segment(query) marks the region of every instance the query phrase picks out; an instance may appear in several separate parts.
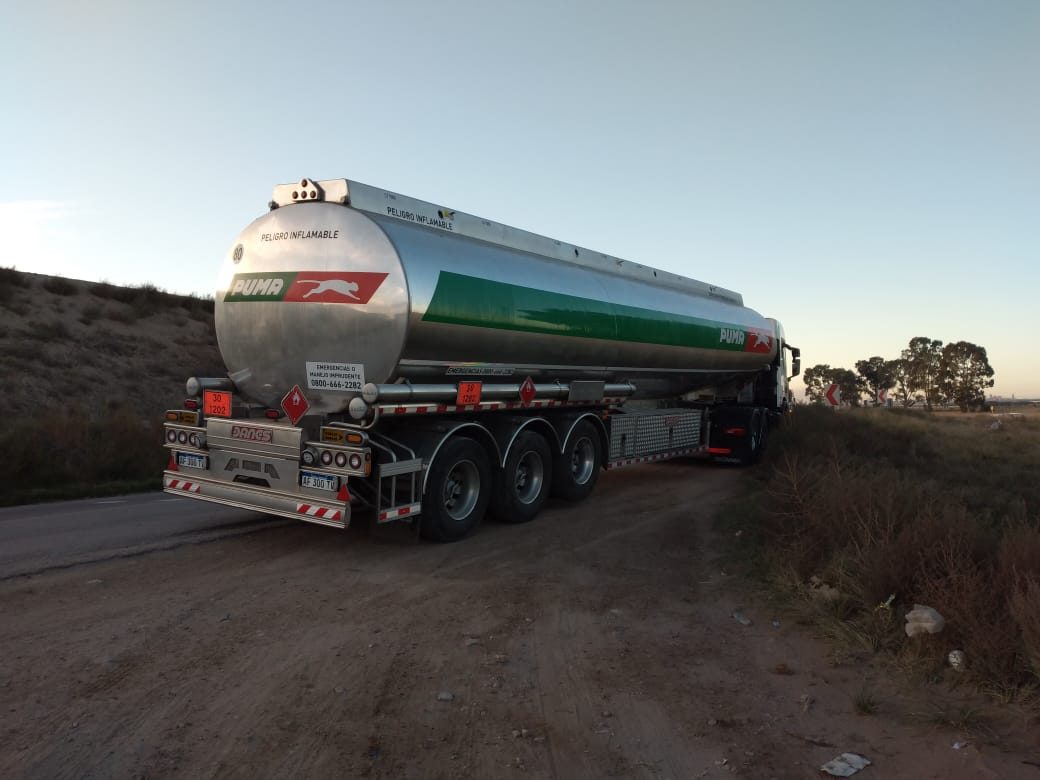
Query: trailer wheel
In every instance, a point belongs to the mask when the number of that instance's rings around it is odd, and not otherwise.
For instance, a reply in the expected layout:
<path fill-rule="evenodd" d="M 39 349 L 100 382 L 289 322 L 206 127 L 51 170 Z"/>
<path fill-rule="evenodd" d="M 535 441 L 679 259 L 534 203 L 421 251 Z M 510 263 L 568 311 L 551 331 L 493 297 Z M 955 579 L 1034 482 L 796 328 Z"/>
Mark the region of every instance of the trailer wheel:
<path fill-rule="evenodd" d="M 598 479 L 602 463 L 602 448 L 599 435 L 591 423 L 584 421 L 574 427 L 563 452 L 555 459 L 553 473 L 552 495 L 570 501 L 578 501 L 587 497 L 592 491 Z"/>
<path fill-rule="evenodd" d="M 767 441 L 769 428 L 768 416 L 764 409 L 756 408 L 751 416 L 749 430 L 747 451 L 746 455 L 742 460 L 743 464 L 748 465 L 755 463 L 760 459 Z"/>
<path fill-rule="evenodd" d="M 442 542 L 458 541 L 472 531 L 484 516 L 490 499 L 491 487 L 491 469 L 485 452 L 477 442 L 465 437 L 457 437 L 446 442 L 437 455 L 429 472 L 422 504 L 422 532 L 425 537 Z"/>
<path fill-rule="evenodd" d="M 503 469 L 499 472 L 496 487 L 491 500 L 491 513 L 499 520 L 509 523 L 523 523 L 534 519 L 548 497 L 552 476 L 552 456 L 550 448 L 542 436 L 526 429 L 517 435 Z"/>
<path fill-rule="evenodd" d="M 761 413 L 761 432 L 756 455 L 756 459 L 760 459 L 766 448 L 770 433 L 771 426 L 771 422 L 769 413 L 763 409 Z"/>

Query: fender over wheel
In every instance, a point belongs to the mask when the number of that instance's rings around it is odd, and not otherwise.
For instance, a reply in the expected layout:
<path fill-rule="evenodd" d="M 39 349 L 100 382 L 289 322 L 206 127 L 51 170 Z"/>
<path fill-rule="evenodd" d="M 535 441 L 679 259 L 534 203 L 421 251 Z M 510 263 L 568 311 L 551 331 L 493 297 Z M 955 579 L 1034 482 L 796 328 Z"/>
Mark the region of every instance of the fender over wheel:
<path fill-rule="evenodd" d="M 491 503 L 491 514 L 499 520 L 509 523 L 523 523 L 534 519 L 548 497 L 552 476 L 552 458 L 551 451 L 545 439 L 534 431 L 524 430 L 517 435 L 510 449 L 505 465 L 497 474 L 496 484 Z"/>
<path fill-rule="evenodd" d="M 460 436 L 446 442 L 437 454 L 428 474 L 422 505 L 421 529 L 423 536 L 440 542 L 452 542 L 463 538 L 477 526 L 486 512 L 491 495 L 492 477 L 490 464 L 483 448 L 472 439 Z"/>
<path fill-rule="evenodd" d="M 554 459 L 552 495 L 570 501 L 578 501 L 587 497 L 592 491 L 599 477 L 603 459 L 601 439 L 593 424 L 587 421 L 582 421 L 575 426 L 566 443 L 563 451 Z"/>

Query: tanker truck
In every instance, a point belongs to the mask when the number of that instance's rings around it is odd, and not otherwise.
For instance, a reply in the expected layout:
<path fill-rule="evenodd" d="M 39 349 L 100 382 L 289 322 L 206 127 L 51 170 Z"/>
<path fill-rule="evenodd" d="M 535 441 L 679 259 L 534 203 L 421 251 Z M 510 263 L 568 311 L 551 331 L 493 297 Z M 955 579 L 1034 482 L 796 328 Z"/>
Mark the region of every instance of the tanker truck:
<path fill-rule="evenodd" d="M 799 371 L 799 351 L 787 344 L 781 324 L 744 306 L 741 295 L 729 290 L 350 180 L 307 180 L 275 187 L 268 211 L 241 231 L 225 256 L 215 295 L 215 329 L 227 375 L 189 378 L 184 407 L 165 412 L 165 492 L 345 529 L 354 514 L 375 524 L 404 523 L 426 538 L 450 542 L 466 536 L 487 514 L 510 524 L 533 520 L 550 495 L 574 503 L 590 495 L 602 470 L 697 454 L 744 463 L 756 460 L 766 442 L 770 426 L 786 412 L 791 399 L 787 381 Z"/>

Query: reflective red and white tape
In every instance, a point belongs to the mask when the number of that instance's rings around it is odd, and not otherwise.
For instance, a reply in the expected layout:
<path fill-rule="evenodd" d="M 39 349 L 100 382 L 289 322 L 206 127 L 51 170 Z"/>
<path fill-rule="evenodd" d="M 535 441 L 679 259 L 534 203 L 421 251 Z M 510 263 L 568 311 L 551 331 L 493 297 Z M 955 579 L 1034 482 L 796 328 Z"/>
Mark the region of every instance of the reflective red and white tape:
<path fill-rule="evenodd" d="M 316 518 L 331 521 L 342 521 L 342 510 L 300 503 L 296 507 L 297 513 Z"/>
<path fill-rule="evenodd" d="M 672 458 L 698 454 L 705 452 L 706 448 L 702 447 L 690 448 L 678 451 L 671 452 L 652 455 L 635 458 L 623 459 L 608 463 L 606 467 L 609 470 L 627 466 L 668 459 Z"/>
<path fill-rule="evenodd" d="M 486 402 L 477 404 L 459 406 L 442 404 L 396 405 L 387 405 L 379 407 L 383 413 L 398 415 L 447 413 L 528 409 L 599 405 L 611 405 L 623 402 L 625 398 L 606 398 L 599 401 L 586 401 L 572 402 L 564 400 L 551 399 L 545 400 L 536 400 L 525 406 L 519 401 Z"/>
<path fill-rule="evenodd" d="M 199 493 L 202 485 L 198 483 L 194 483 L 184 480 L 169 478 L 165 487 L 192 493 Z"/>
<path fill-rule="evenodd" d="M 409 516 L 420 512 L 421 503 L 415 503 L 410 505 L 393 508 L 379 512 L 378 522 L 383 523 Z"/>

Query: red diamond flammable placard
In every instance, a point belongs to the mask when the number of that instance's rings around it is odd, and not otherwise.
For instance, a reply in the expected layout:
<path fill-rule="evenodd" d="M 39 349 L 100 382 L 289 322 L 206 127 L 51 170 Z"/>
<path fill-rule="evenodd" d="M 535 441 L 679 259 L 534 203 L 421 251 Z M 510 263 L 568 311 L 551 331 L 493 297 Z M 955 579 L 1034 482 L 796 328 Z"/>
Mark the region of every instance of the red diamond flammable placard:
<path fill-rule="evenodd" d="M 535 396 L 536 392 L 535 384 L 529 375 L 520 386 L 519 391 L 521 402 L 524 407 L 529 406 Z"/>
<path fill-rule="evenodd" d="M 310 406 L 297 383 L 284 397 L 281 402 L 281 407 L 285 412 L 292 424 L 296 425 L 301 418 L 305 415 Z"/>

